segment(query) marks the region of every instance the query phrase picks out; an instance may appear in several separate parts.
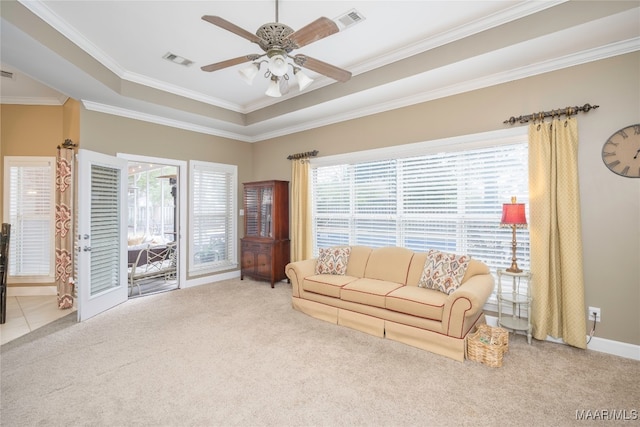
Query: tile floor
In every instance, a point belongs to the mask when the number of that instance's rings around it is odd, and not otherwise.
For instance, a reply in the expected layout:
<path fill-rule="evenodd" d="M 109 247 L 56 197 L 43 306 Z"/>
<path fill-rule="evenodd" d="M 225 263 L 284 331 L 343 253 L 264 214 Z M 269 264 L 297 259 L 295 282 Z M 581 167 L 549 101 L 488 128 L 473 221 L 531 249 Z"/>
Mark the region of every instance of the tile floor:
<path fill-rule="evenodd" d="M 75 307 L 70 310 L 59 310 L 56 303 L 57 295 L 40 295 L 36 296 L 7 296 L 7 314 L 5 324 L 0 324 L 0 345 L 6 343 L 69 314 L 76 311 Z M 135 297 L 149 295 L 155 293 L 178 289 L 178 285 L 176 280 L 164 281 L 166 280 L 156 280 L 141 284 L 141 291 L 140 294 L 137 287 L 130 297 Z"/>
<path fill-rule="evenodd" d="M 5 324 L 0 324 L 0 344 L 4 344 L 58 319 L 67 315 L 77 309 L 65 310 L 58 310 L 56 301 L 58 296 L 52 295 L 43 296 L 11 296 L 7 297 L 7 314 Z"/>

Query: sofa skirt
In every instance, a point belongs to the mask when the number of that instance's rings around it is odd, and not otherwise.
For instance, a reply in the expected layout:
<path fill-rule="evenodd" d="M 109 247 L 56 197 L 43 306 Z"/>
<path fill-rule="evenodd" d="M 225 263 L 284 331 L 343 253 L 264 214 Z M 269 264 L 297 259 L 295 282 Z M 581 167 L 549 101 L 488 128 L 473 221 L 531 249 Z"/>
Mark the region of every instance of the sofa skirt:
<path fill-rule="evenodd" d="M 385 336 L 385 321 L 382 319 L 351 311 L 342 309 L 339 309 L 338 314 L 338 324 L 344 326 L 382 338 Z"/>
<path fill-rule="evenodd" d="M 293 297 L 292 300 L 292 304 L 293 308 L 312 317 L 332 323 L 338 324 L 338 308 L 308 300 Z"/>
<path fill-rule="evenodd" d="M 466 337 L 458 338 L 445 335 L 441 333 L 415 327 L 344 309 L 331 306 L 317 302 L 294 297 L 292 301 L 293 308 L 315 318 L 370 334 L 381 338 L 385 337 L 392 340 L 441 355 L 462 362 L 465 358 Z M 471 328 L 472 332 L 478 324 L 487 323 L 483 313 Z"/>
<path fill-rule="evenodd" d="M 448 357 L 461 362 L 464 361 L 465 351 L 465 339 L 455 338 L 438 333 L 392 322 L 386 320 L 385 325 L 385 332 L 386 338 L 441 355 Z"/>

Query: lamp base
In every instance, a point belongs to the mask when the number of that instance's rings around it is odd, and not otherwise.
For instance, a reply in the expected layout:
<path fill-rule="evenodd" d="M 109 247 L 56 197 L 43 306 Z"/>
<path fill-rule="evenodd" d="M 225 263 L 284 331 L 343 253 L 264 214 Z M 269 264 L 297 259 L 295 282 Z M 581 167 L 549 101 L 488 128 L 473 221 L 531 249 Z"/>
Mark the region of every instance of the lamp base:
<path fill-rule="evenodd" d="M 514 273 L 519 273 L 523 272 L 523 270 L 519 268 L 515 259 L 516 258 L 514 258 L 510 267 L 506 269 L 507 272 Z"/>
<path fill-rule="evenodd" d="M 506 269 L 507 272 L 514 273 L 521 273 L 523 270 L 519 268 L 517 264 L 516 251 L 517 244 L 516 239 L 516 226 L 514 223 L 512 226 L 512 263 L 510 267 Z"/>

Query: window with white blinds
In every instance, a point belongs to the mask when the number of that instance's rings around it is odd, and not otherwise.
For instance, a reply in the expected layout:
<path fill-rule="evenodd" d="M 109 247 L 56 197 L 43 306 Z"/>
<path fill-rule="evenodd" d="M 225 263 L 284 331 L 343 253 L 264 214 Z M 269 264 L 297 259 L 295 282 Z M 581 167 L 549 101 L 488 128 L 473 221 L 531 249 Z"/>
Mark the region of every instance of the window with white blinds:
<path fill-rule="evenodd" d="M 55 157 L 22 157 L 6 156 L 4 167 L 4 221 L 11 224 L 11 237 L 9 249 L 9 261 L 8 280 L 14 283 L 23 283 L 32 282 L 37 283 L 54 282 L 54 231 L 55 209 Z"/>
<path fill-rule="evenodd" d="M 422 155 L 415 149 L 409 157 L 370 160 L 360 163 L 321 165 L 312 165 L 314 253 L 318 254 L 318 248 L 336 245 L 400 246 L 423 252 L 432 249 L 461 254 L 467 254 L 486 263 L 494 273 L 499 268 L 506 268 L 512 263 L 511 229 L 499 227 L 503 203 L 509 203 L 513 195 L 528 206 L 527 141 L 525 136 L 506 144 L 493 145 L 490 139 L 467 149 L 458 145 L 449 150 L 443 145 L 437 151 L 431 147 L 425 148 Z M 518 263 L 521 268 L 529 269 L 529 239 L 528 230 L 520 228 L 517 232 L 517 251 Z"/>
<path fill-rule="evenodd" d="M 190 170 L 189 227 L 190 231 L 189 274 L 202 274 L 237 268 L 237 225 L 236 221 L 237 203 L 237 166 L 197 161 L 190 161 Z"/>

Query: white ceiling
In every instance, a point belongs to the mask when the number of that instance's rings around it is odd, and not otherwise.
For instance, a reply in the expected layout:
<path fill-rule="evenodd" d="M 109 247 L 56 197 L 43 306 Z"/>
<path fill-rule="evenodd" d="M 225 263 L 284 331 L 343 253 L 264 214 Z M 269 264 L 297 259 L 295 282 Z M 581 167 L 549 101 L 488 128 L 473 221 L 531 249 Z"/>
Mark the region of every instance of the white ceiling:
<path fill-rule="evenodd" d="M 292 83 L 289 93 L 279 99 L 266 96 L 267 79 L 258 76 L 251 87 L 243 82 L 237 72 L 243 64 L 207 74 L 200 66 L 261 51 L 257 45 L 200 19 L 202 15 L 217 15 L 253 33 L 262 24 L 275 21 L 275 1 L 27 1 L 3 0 L 1 6 L 1 70 L 15 72 L 14 79 L 1 78 L 0 95 L 2 103 L 35 104 L 60 104 L 68 97 L 81 100 L 86 108 L 230 138 L 253 142 L 467 91 L 633 51 L 640 50 L 640 1 L 613 2 L 511 1 L 279 1 L 279 21 L 296 30 L 321 16 L 334 19 L 354 9 L 366 19 L 333 35 L 295 51 L 353 72 L 352 80 L 342 84 L 309 71 L 315 82 L 302 93 Z M 168 51 L 195 62 L 187 68 L 162 58 Z"/>

